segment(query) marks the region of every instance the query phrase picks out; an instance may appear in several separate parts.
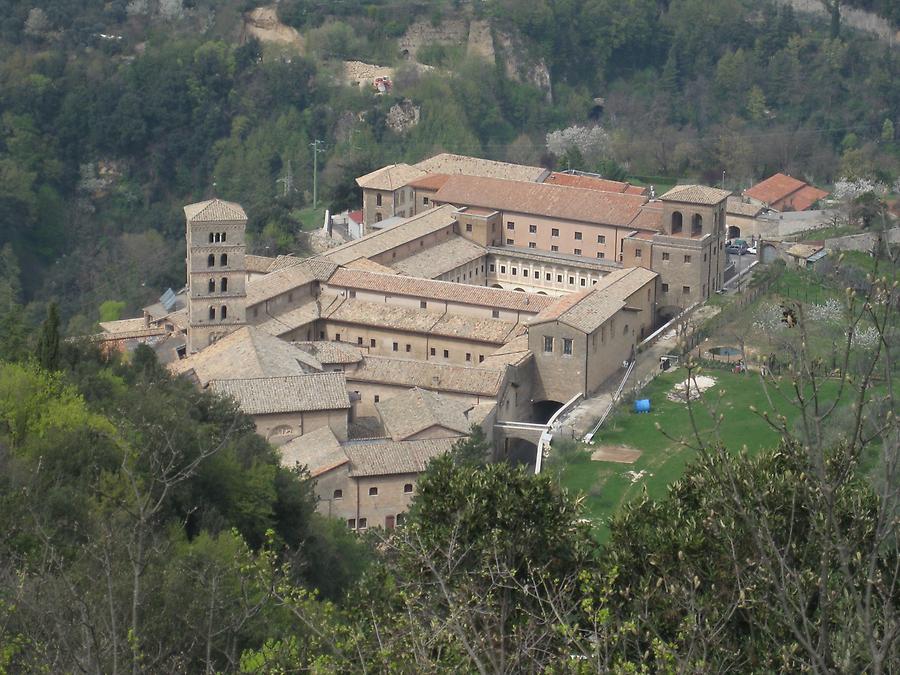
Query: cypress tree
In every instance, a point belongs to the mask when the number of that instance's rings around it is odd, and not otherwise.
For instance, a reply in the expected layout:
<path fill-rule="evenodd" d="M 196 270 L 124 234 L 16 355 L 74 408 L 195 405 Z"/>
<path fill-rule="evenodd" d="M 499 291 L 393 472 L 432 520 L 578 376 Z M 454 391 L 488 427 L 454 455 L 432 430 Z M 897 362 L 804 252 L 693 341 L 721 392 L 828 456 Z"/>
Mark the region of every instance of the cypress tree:
<path fill-rule="evenodd" d="M 36 355 L 39 363 L 44 369 L 52 371 L 59 368 L 60 335 L 59 328 L 60 322 L 57 304 L 53 301 L 48 308 L 47 317 L 43 323 L 37 346 Z"/>

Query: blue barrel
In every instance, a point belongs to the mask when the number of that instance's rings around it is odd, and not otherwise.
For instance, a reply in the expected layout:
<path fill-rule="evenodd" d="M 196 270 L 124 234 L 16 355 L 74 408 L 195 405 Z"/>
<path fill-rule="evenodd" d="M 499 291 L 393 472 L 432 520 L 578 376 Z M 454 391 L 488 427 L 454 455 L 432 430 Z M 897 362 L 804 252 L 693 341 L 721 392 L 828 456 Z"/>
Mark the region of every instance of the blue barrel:
<path fill-rule="evenodd" d="M 635 400 L 634 407 L 634 411 L 637 413 L 648 413 L 651 407 L 649 399 L 639 399 Z"/>

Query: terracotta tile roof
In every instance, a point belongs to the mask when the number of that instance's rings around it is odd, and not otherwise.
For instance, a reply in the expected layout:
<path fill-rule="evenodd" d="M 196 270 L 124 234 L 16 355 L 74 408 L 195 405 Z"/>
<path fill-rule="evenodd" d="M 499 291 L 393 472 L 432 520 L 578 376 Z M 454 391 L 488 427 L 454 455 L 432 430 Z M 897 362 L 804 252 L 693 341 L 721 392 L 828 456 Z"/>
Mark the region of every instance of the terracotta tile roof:
<path fill-rule="evenodd" d="M 453 176 L 434 196 L 434 202 L 454 204 L 458 206 L 478 206 L 503 211 L 537 215 L 552 218 L 590 223 L 623 226 L 629 224 L 639 212 L 641 207 L 647 200 L 643 196 L 613 193 L 549 184 L 463 176 Z"/>
<path fill-rule="evenodd" d="M 183 374 L 192 370 L 202 385 L 212 380 L 220 380 L 293 375 L 323 370 L 321 364 L 307 353 L 252 326 L 244 326 L 197 353 L 171 364 L 169 368 L 174 374 Z"/>
<path fill-rule="evenodd" d="M 246 379 L 214 380 L 209 382 L 209 387 L 218 393 L 234 398 L 245 413 L 252 415 L 349 409 L 350 405 L 344 374 L 340 372 L 321 372 L 293 376 Z"/>
<path fill-rule="evenodd" d="M 532 357 L 532 353 L 529 348 L 528 343 L 528 335 L 524 334 L 511 340 L 490 354 L 485 357 L 484 361 L 479 364 L 481 367 L 488 368 L 494 367 L 501 368 L 507 365 L 520 365 Z"/>
<path fill-rule="evenodd" d="M 359 324 L 413 333 L 425 333 L 447 337 L 460 338 L 489 343 L 501 344 L 518 333 L 522 328 L 520 324 L 496 319 L 485 319 L 468 316 L 447 314 L 389 304 L 338 298 L 332 303 L 322 307 L 321 318 L 328 321 L 346 324 Z"/>
<path fill-rule="evenodd" d="M 393 268 L 399 273 L 416 277 L 435 278 L 439 276 L 485 256 L 487 252 L 485 248 L 459 235 L 455 235 L 435 245 L 421 250 L 393 264 Z"/>
<path fill-rule="evenodd" d="M 625 193 L 642 195 L 647 194 L 647 189 L 637 186 L 633 186 L 629 183 L 611 180 L 593 176 L 568 174 L 557 172 L 553 172 L 545 179 L 544 183 L 549 184 L 561 185 L 617 193 Z"/>
<path fill-rule="evenodd" d="M 363 352 L 355 346 L 343 342 L 327 341 L 302 341 L 290 343 L 309 354 L 323 365 L 357 363 L 363 359 Z"/>
<path fill-rule="evenodd" d="M 276 260 L 276 258 L 265 256 L 253 255 L 249 254 L 244 256 L 245 267 L 246 271 L 256 273 L 266 273 L 270 271 L 270 267 Z"/>
<path fill-rule="evenodd" d="M 343 450 L 340 443 L 332 431 L 327 425 L 295 438 L 275 450 L 280 456 L 280 464 L 288 469 L 296 466 L 307 467 L 311 476 L 315 477 L 349 462 L 349 458 Z"/>
<path fill-rule="evenodd" d="M 412 181 L 425 176 L 427 171 L 405 164 L 393 164 L 381 168 L 357 178 L 356 183 L 360 188 L 393 191 L 405 186 Z"/>
<path fill-rule="evenodd" d="M 247 216 L 240 204 L 217 199 L 213 199 L 187 205 L 183 207 L 184 212 L 188 221 L 195 222 L 247 222 Z"/>
<path fill-rule="evenodd" d="M 396 270 L 389 267 L 365 258 L 359 258 L 343 265 L 346 268 L 389 274 L 397 274 Z"/>
<path fill-rule="evenodd" d="M 373 356 L 367 356 L 356 370 L 345 372 L 348 382 L 358 381 L 408 387 L 419 387 L 440 392 L 449 392 L 494 397 L 498 395 L 503 378 L 504 369 L 446 364 L 430 361 L 422 361 Z"/>
<path fill-rule="evenodd" d="M 355 210 L 348 212 L 348 218 L 359 224 L 363 222 L 363 210 Z"/>
<path fill-rule="evenodd" d="M 320 315 L 318 301 L 311 299 L 299 306 L 280 313 L 267 319 L 256 325 L 259 330 L 273 336 L 280 337 L 309 324 L 317 320 Z"/>
<path fill-rule="evenodd" d="M 655 272 L 643 268 L 637 267 L 616 271 L 603 278 L 591 290 L 562 297 L 557 303 L 535 317 L 528 325 L 534 325 L 550 321 L 559 321 L 589 334 L 598 328 L 623 307 L 625 306 L 627 298 L 658 276 Z"/>
<path fill-rule="evenodd" d="M 271 272 L 260 278 L 253 280 L 246 285 L 246 296 L 247 308 L 283 294 L 301 286 L 317 281 L 326 281 L 337 268 L 337 264 L 329 260 L 320 258 L 308 258 L 306 259 L 297 259 L 289 265 L 275 271 Z"/>
<path fill-rule="evenodd" d="M 494 308 L 536 313 L 551 303 L 553 298 L 546 296 L 445 281 L 423 279 L 400 275 L 388 275 L 358 270 L 339 268 L 326 285 L 333 287 L 372 290 L 388 294 L 469 304 Z"/>
<path fill-rule="evenodd" d="M 442 153 L 417 163 L 413 166 L 430 174 L 461 175 L 465 176 L 487 178 L 497 178 L 517 181 L 532 182 L 539 181 L 549 173 L 547 168 L 515 164 L 447 153 Z"/>
<path fill-rule="evenodd" d="M 434 392 L 415 387 L 408 391 L 375 404 L 379 416 L 385 429 L 392 439 L 396 441 L 404 440 L 431 427 L 439 426 L 447 430 L 447 436 L 466 435 L 472 424 L 467 415 L 472 409 L 474 404 L 443 396 Z"/>
<path fill-rule="evenodd" d="M 662 230 L 662 224 L 663 210 L 659 202 L 649 202 L 643 206 L 635 217 L 628 226 L 632 228 L 647 231 L 657 232 Z"/>
<path fill-rule="evenodd" d="M 793 211 L 803 211 L 808 209 L 813 206 L 816 202 L 827 197 L 830 193 L 813 186 L 807 185 L 791 196 L 787 199 L 788 205 Z M 786 205 L 783 203 L 781 209 L 786 210 Z"/>
<path fill-rule="evenodd" d="M 777 173 L 744 191 L 745 196 L 760 201 L 774 209 L 785 211 L 789 210 L 798 211 L 806 210 L 816 202 L 830 194 L 826 191 L 819 189 L 789 175 Z"/>
<path fill-rule="evenodd" d="M 138 331 L 144 331 L 148 329 L 148 325 L 147 320 L 143 317 L 132 318 L 112 321 L 99 322 L 99 324 L 103 331 L 109 334 L 128 333 Z"/>
<path fill-rule="evenodd" d="M 456 219 L 451 206 L 444 206 L 429 210 L 405 220 L 395 226 L 374 232 L 359 239 L 348 242 L 324 253 L 319 257 L 342 265 L 361 258 L 372 258 L 400 247 L 412 241 L 452 226 Z"/>
<path fill-rule="evenodd" d="M 700 185 L 677 185 L 658 198 L 662 200 L 682 202 L 709 205 L 714 205 L 726 199 L 732 192 L 716 188 Z"/>
<path fill-rule="evenodd" d="M 342 449 L 350 458 L 351 463 L 350 476 L 374 476 L 400 474 L 415 474 L 423 472 L 431 459 L 449 452 L 456 438 L 401 441 L 386 440 L 349 442 L 342 445 Z"/>
<path fill-rule="evenodd" d="M 445 174 L 428 174 L 425 176 L 409 183 L 409 186 L 415 189 L 437 191 L 449 179 L 449 175 Z"/>
<path fill-rule="evenodd" d="M 726 213 L 749 217 L 755 217 L 764 211 L 765 207 L 755 203 L 748 203 L 743 201 L 741 197 L 735 196 L 731 196 L 727 198 L 726 209 Z"/>

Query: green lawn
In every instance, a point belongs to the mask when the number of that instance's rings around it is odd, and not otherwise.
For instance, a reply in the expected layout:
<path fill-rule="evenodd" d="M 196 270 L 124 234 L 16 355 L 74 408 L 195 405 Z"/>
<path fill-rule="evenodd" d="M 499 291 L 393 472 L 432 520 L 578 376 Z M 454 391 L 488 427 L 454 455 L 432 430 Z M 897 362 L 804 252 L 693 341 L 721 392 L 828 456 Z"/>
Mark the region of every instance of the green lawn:
<path fill-rule="evenodd" d="M 645 489 L 652 498 L 663 497 L 669 484 L 681 476 L 687 463 L 694 457 L 695 451 L 667 438 L 663 431 L 677 439 L 691 439 L 691 422 L 685 403 L 668 401 L 665 395 L 686 374 L 682 368 L 672 373 L 661 375 L 643 390 L 640 398 L 650 398 L 652 412 L 643 414 L 632 413 L 631 406 L 622 406 L 606 423 L 594 440 L 594 448 L 601 445 L 625 445 L 642 451 L 641 457 L 632 465 L 590 460 L 589 455 L 568 456 L 561 462 L 554 463 L 551 456 L 550 470 L 560 471 L 561 484 L 571 492 L 584 495 L 587 516 L 596 523 L 598 540 L 603 541 L 608 537 L 607 521 L 622 505 Z M 725 370 L 704 369 L 703 374 L 716 378 L 717 384 L 705 393 L 703 401 L 726 416 L 720 430 L 720 438 L 727 447 L 738 451 L 745 444 L 751 452 L 777 445 L 780 437 L 759 416 L 750 411 L 751 404 L 761 411 L 771 409 L 766 399 L 761 381 L 757 374 L 737 375 Z M 708 435 L 713 427 L 710 411 L 694 406 L 698 427 Z M 797 413 L 780 397 L 774 396 L 777 411 L 793 420 Z M 626 472 L 642 470 L 651 473 L 634 484 Z M 836 384 L 824 386 L 825 392 L 834 395 Z"/>
<path fill-rule="evenodd" d="M 325 207 L 320 207 L 316 208 L 310 207 L 306 207 L 301 209 L 294 209 L 291 214 L 292 218 L 301 224 L 302 230 L 306 231 L 315 230 L 321 228 L 324 221 Z"/>

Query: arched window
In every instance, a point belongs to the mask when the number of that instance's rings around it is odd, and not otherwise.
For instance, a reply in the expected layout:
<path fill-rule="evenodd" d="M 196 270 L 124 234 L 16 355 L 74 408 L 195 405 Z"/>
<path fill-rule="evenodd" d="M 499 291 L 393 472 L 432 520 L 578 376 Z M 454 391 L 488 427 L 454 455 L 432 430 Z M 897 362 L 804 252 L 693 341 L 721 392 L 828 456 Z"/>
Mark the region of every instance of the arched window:
<path fill-rule="evenodd" d="M 220 320 L 224 320 L 227 319 L 227 306 L 223 305 L 221 307 L 220 316 Z"/>
<path fill-rule="evenodd" d="M 407 494 L 412 493 L 413 491 L 413 484 L 411 483 L 406 483 L 403 488 L 403 492 Z"/>
<path fill-rule="evenodd" d="M 703 222 L 702 215 L 694 213 L 692 217 L 692 221 L 691 232 L 692 236 L 696 236 L 702 234 Z"/>
<path fill-rule="evenodd" d="M 223 253 L 220 257 L 220 265 L 223 266 L 227 266 L 228 262 L 227 263 L 228 259 L 227 254 Z"/>
<path fill-rule="evenodd" d="M 209 306 L 209 320 L 215 320 L 215 317 L 216 313 L 215 308 L 211 306 L 210 308 Z"/>
<path fill-rule="evenodd" d="M 333 499 L 338 500 L 338 499 L 342 499 L 343 496 L 342 489 L 335 489 L 333 492 Z"/>
<path fill-rule="evenodd" d="M 220 235 L 221 234 L 217 233 L 215 235 L 215 242 L 220 242 Z"/>
<path fill-rule="evenodd" d="M 215 258 L 214 254 L 209 254 L 207 260 L 207 266 L 209 267 L 213 267 L 215 263 Z"/>
<path fill-rule="evenodd" d="M 228 281 L 227 277 L 223 277 L 222 279 L 221 277 L 220 287 L 220 291 L 224 293 L 225 292 L 227 292 L 228 288 Z"/>
<path fill-rule="evenodd" d="M 210 293 L 214 293 L 215 291 L 215 280 L 213 279 L 209 279 L 208 284 L 208 292 Z"/>
<path fill-rule="evenodd" d="M 209 243 L 213 243 L 214 239 L 214 235 L 213 233 L 209 233 Z"/>
<path fill-rule="evenodd" d="M 396 517 L 395 522 L 397 526 L 399 526 L 403 524 L 405 520 L 405 515 L 404 513 L 400 513 L 396 515 Z"/>
<path fill-rule="evenodd" d="M 683 217 L 682 212 L 676 211 L 672 213 L 671 222 L 671 228 L 672 234 L 676 234 L 681 232 L 683 227 Z"/>
<path fill-rule="evenodd" d="M 226 240 L 226 234 L 228 234 L 224 232 L 222 233 L 221 234 L 221 242 L 223 242 L 223 244 Z"/>

